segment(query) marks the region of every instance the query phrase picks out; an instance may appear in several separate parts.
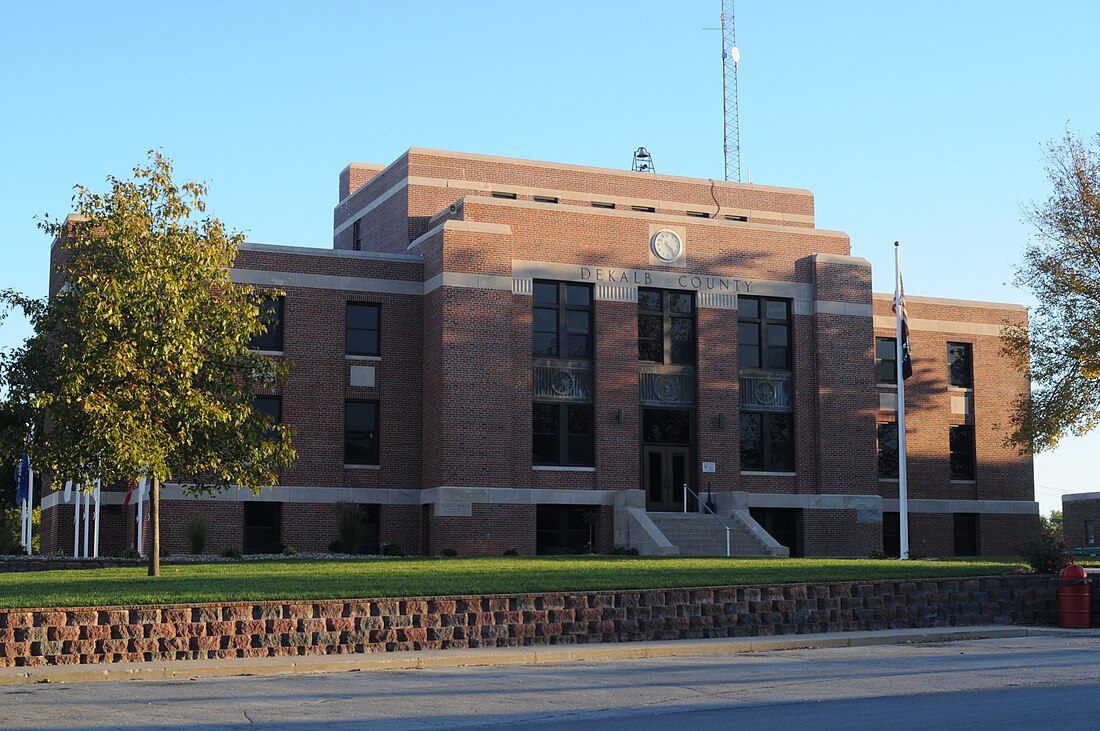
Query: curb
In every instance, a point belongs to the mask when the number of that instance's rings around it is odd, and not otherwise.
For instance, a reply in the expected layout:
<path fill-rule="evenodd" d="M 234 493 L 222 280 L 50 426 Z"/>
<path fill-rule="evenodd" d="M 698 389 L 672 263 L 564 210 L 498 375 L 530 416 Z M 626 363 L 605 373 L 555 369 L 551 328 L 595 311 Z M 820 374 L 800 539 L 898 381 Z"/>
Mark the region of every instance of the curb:
<path fill-rule="evenodd" d="M 617 644 L 568 645 L 451 650 L 433 650 L 373 654 L 172 661 L 107 665 L 78 665 L 0 668 L 0 686 L 131 680 L 191 680 L 228 677 L 264 677 L 306 674 L 484 666 L 530 665 L 608 660 L 650 659 L 668 657 L 705 656 L 784 650 L 834 648 L 1042 636 L 1100 636 L 1099 630 L 1065 630 L 1057 628 L 1010 626 L 977 626 L 829 633 L 749 638 L 632 642 Z"/>

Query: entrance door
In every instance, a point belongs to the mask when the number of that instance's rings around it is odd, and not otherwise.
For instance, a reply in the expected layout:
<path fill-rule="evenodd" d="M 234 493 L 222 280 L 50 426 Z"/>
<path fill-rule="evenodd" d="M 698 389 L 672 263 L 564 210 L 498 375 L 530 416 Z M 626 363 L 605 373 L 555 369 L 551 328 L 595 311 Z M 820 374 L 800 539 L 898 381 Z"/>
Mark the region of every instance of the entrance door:
<path fill-rule="evenodd" d="M 681 446 L 647 446 L 643 446 L 643 468 L 644 486 L 647 497 L 647 510 L 657 512 L 679 512 L 684 510 L 683 495 L 683 486 L 688 479 L 689 448 Z"/>

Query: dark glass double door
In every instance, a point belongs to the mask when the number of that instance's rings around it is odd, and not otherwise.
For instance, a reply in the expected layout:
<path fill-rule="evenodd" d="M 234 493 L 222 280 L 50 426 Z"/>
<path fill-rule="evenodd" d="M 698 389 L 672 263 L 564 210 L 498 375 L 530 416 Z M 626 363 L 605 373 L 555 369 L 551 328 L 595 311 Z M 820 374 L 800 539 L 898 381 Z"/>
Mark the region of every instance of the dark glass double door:
<path fill-rule="evenodd" d="M 649 512 L 679 512 L 684 510 L 684 484 L 690 482 L 691 448 L 691 409 L 643 409 L 642 462 L 643 484 L 646 494 L 646 507 Z M 689 499 L 689 510 L 695 503 L 694 499 Z"/>

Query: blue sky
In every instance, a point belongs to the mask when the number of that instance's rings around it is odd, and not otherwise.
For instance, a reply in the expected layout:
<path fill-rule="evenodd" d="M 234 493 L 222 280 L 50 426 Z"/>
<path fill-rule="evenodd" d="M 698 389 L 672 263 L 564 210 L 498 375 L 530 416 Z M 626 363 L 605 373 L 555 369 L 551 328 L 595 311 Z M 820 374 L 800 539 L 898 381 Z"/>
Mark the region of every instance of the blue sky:
<path fill-rule="evenodd" d="M 415 2 L 29 2 L 6 0 L 0 12 L 0 286 L 45 294 L 49 241 L 36 228 L 35 216 L 66 214 L 74 182 L 101 188 L 108 173 L 124 177 L 155 146 L 174 159 L 179 176 L 210 183 L 209 211 L 256 242 L 329 246 L 338 172 L 350 161 L 388 163 L 411 145 L 607 167 L 629 168 L 633 148 L 647 146 L 660 173 L 719 178 L 723 175 L 721 48 L 718 1 Z M 1011 281 L 1029 234 L 1020 207 L 1046 196 L 1043 144 L 1069 129 L 1089 136 L 1100 130 L 1099 51 L 1100 4 L 1092 2 L 834 2 L 741 0 L 737 5 L 743 167 L 755 183 L 808 188 L 815 192 L 818 227 L 848 232 L 854 254 L 872 261 L 876 291 L 893 291 L 893 240 L 902 240 L 907 291 L 922 295 L 1030 303 Z M 1100 439 L 1091 435 L 1037 459 L 1036 493 L 1044 512 L 1057 507 L 1059 493 L 1100 490 L 1100 472 L 1091 467 Z M 0 327 L 0 347 L 12 346 L 28 334 L 24 324 L 11 318 Z"/>

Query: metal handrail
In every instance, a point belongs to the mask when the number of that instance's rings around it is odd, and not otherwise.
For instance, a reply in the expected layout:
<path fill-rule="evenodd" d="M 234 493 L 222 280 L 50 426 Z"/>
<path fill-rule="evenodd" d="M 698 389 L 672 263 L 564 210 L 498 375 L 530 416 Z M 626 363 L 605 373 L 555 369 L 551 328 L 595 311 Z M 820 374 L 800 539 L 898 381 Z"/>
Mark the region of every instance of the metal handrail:
<path fill-rule="evenodd" d="M 683 499 L 683 512 L 687 514 L 687 497 L 689 493 L 695 496 L 699 504 L 704 508 L 705 512 L 710 513 L 725 530 L 726 536 L 726 557 L 731 557 L 731 529 L 710 506 L 707 502 L 703 502 L 700 495 L 690 488 L 686 482 L 683 485 L 684 496 Z"/>

